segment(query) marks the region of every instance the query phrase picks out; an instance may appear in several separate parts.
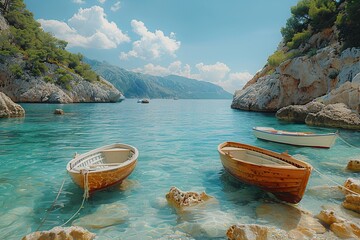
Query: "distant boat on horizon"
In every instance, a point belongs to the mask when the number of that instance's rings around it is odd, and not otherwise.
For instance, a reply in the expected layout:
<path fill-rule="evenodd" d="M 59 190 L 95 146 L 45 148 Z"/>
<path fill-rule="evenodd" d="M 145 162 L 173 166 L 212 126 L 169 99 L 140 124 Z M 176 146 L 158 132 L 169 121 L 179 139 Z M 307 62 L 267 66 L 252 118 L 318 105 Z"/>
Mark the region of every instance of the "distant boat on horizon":
<path fill-rule="evenodd" d="M 317 134 L 310 132 L 294 132 L 279 130 L 269 127 L 254 127 L 253 130 L 254 135 L 258 138 L 264 140 L 280 143 L 298 146 L 302 146 L 322 148 L 330 148 L 335 142 L 337 135 L 336 133 Z"/>
<path fill-rule="evenodd" d="M 144 99 L 140 99 L 136 102 L 139 103 L 148 103 L 151 101 L 149 99 L 145 98 Z"/>

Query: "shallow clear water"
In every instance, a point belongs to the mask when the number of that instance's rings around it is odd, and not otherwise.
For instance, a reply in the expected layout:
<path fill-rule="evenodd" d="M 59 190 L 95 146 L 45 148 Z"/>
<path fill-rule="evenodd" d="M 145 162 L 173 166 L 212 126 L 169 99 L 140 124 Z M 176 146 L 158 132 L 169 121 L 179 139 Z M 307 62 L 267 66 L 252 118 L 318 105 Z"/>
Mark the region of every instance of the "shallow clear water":
<path fill-rule="evenodd" d="M 0 119 L 0 239 L 18 239 L 27 234 L 36 230 L 55 198 L 64 178 L 66 179 L 62 193 L 41 229 L 46 230 L 63 224 L 81 205 L 83 191 L 72 182 L 65 169 L 67 163 L 76 152 L 83 153 L 94 148 L 117 142 L 130 144 L 138 148 L 140 154 L 136 169 L 124 183 L 122 187 L 116 186 L 96 193 L 86 202 L 77 219 L 98 211 L 99 206 L 105 207 L 114 206 L 116 219 L 109 227 L 88 229 L 98 235 L 98 239 L 173 239 L 186 232 L 189 238 L 201 239 L 224 238 L 225 232 L 221 232 L 223 227 L 215 224 L 253 223 L 272 224 L 256 216 L 256 208 L 264 203 L 276 202 L 276 199 L 256 188 L 236 181 L 223 170 L 217 151 L 218 144 L 225 141 L 237 141 L 262 147 L 279 152 L 287 151 L 291 154 L 306 160 L 326 176 L 341 184 L 349 177 L 360 177 L 356 174 L 343 171 L 349 159 L 360 156 L 359 149 L 350 147 L 338 139 L 332 149 L 320 149 L 296 147 L 257 140 L 252 133 L 252 126 L 267 126 L 286 130 L 311 131 L 322 133 L 336 131 L 332 129 L 315 128 L 300 124 L 291 124 L 280 122 L 272 114 L 254 113 L 230 109 L 231 100 L 151 100 L 150 104 L 137 104 L 136 100 L 128 99 L 120 103 L 106 104 L 71 104 L 67 105 L 35 104 L 22 104 L 26 111 L 26 117 L 22 119 Z M 184 191 L 203 191 L 217 199 L 214 203 L 192 214 L 178 213 L 166 203 L 165 195 L 173 185 Z M 322 205 L 340 203 L 343 199 L 335 198 L 324 198 L 308 190 L 314 187 L 334 184 L 314 171 L 308 185 L 308 189 L 299 207 L 316 214 L 321 210 Z M 343 138 L 359 147 L 360 133 L 343 130 L 339 132 Z M 66 115 L 54 115 L 53 110 L 60 107 L 65 111 Z"/>

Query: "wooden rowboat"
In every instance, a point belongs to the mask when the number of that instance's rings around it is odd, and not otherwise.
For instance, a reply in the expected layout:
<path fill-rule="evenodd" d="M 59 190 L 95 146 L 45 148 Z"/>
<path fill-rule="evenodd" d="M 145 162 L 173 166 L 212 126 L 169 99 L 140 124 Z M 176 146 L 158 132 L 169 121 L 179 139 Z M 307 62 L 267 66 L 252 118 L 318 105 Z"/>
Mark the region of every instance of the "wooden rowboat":
<path fill-rule="evenodd" d="M 227 171 L 236 178 L 241 181 L 250 184 L 255 185 L 266 191 L 273 193 L 278 199 L 291 203 L 298 203 L 302 198 L 306 188 L 312 169 L 312 165 L 296 159 L 286 153 L 277 153 L 264 149 L 249 145 L 233 142 L 224 142 L 218 146 L 218 152 L 219 152 L 222 164 Z"/>
<path fill-rule="evenodd" d="M 136 165 L 138 156 L 138 150 L 133 146 L 118 143 L 101 147 L 80 155 L 76 155 L 67 165 L 67 170 L 75 183 L 82 188 L 91 192 L 109 187 L 110 186 L 120 183 L 132 173 Z"/>
<path fill-rule="evenodd" d="M 260 139 L 281 143 L 299 146 L 304 146 L 324 148 L 330 148 L 335 142 L 337 134 L 335 133 L 322 134 L 318 134 L 307 132 L 291 132 L 287 131 L 277 130 L 273 128 L 265 127 L 254 127 L 253 132 L 256 137 Z"/>

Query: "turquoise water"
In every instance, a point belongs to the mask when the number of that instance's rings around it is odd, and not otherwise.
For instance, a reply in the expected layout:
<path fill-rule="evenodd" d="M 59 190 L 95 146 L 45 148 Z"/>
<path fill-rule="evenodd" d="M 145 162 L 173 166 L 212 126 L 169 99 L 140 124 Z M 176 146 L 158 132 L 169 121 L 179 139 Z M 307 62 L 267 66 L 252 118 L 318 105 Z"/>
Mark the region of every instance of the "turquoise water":
<path fill-rule="evenodd" d="M 138 148 L 140 154 L 137 167 L 122 187 L 118 186 L 95 193 L 86 203 L 74 221 L 86 225 L 80 218 L 108 209 L 107 213 L 97 214 L 102 218 L 107 217 L 111 219 L 103 224 L 108 227 L 88 229 L 98 235 L 98 239 L 172 239 L 187 236 L 188 239 L 224 239 L 227 227 L 236 223 L 258 223 L 268 225 L 272 223 L 257 216 L 255 209 L 265 203 L 277 202 L 272 196 L 254 187 L 238 182 L 224 172 L 217 153 L 217 145 L 225 141 L 237 141 L 262 147 L 279 152 L 287 151 L 291 154 L 307 161 L 329 178 L 341 184 L 349 177 L 359 178 L 359 174 L 343 171 L 349 159 L 359 157 L 360 150 L 349 146 L 338 139 L 332 149 L 319 149 L 289 146 L 257 140 L 253 135 L 251 130 L 253 126 L 267 126 L 286 130 L 311 131 L 322 133 L 336 131 L 332 129 L 315 128 L 300 124 L 290 124 L 277 121 L 272 114 L 257 113 L 234 110 L 230 108 L 231 100 L 151 100 L 150 104 L 137 104 L 136 100 L 128 99 L 120 103 L 106 104 L 77 104 L 61 105 L 39 104 L 22 104 L 26 111 L 26 117 L 22 119 L 0 119 L 0 239 L 18 239 L 27 234 L 36 230 L 56 196 L 64 178 L 66 179 L 63 190 L 56 204 L 40 230 L 48 230 L 65 222 L 78 210 L 82 200 L 82 191 L 72 182 L 65 169 L 67 162 L 71 159 L 75 152 L 82 153 L 101 146 L 117 142 L 130 144 Z M 196 209 L 192 212 L 178 213 L 166 203 L 165 195 L 173 185 L 184 191 L 203 191 L 217 199 L 203 209 Z M 344 200 L 339 197 L 325 197 L 310 190 L 315 187 L 334 184 L 314 171 L 308 185 L 307 192 L 298 206 L 317 215 L 325 204 L 339 204 Z M 360 132 L 342 130 L 340 133 L 343 138 L 355 145 L 359 145 Z M 66 115 L 54 115 L 53 110 L 60 107 L 65 111 Z M 100 224 L 98 219 L 91 215 L 92 222 Z"/>

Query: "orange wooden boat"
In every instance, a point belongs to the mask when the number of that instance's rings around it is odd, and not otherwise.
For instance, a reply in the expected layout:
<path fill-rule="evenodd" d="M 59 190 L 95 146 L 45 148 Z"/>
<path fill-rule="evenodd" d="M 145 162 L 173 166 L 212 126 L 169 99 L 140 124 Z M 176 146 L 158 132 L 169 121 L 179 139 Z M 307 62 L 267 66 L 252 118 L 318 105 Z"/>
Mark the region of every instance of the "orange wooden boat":
<path fill-rule="evenodd" d="M 118 143 L 101 147 L 80 155 L 76 155 L 67 165 L 67 170 L 75 183 L 82 188 L 91 192 L 109 187 L 110 186 L 120 183 L 132 173 L 136 166 L 138 155 L 138 150 L 133 146 Z"/>
<path fill-rule="evenodd" d="M 257 147 L 235 142 L 224 142 L 218 146 L 218 150 L 224 168 L 232 175 L 239 180 L 249 184 L 255 185 L 266 191 L 273 193 L 278 199 L 291 203 L 298 203 L 302 198 L 304 193 L 312 170 L 312 166 L 305 162 L 296 159 L 286 153 L 278 153 Z"/>

